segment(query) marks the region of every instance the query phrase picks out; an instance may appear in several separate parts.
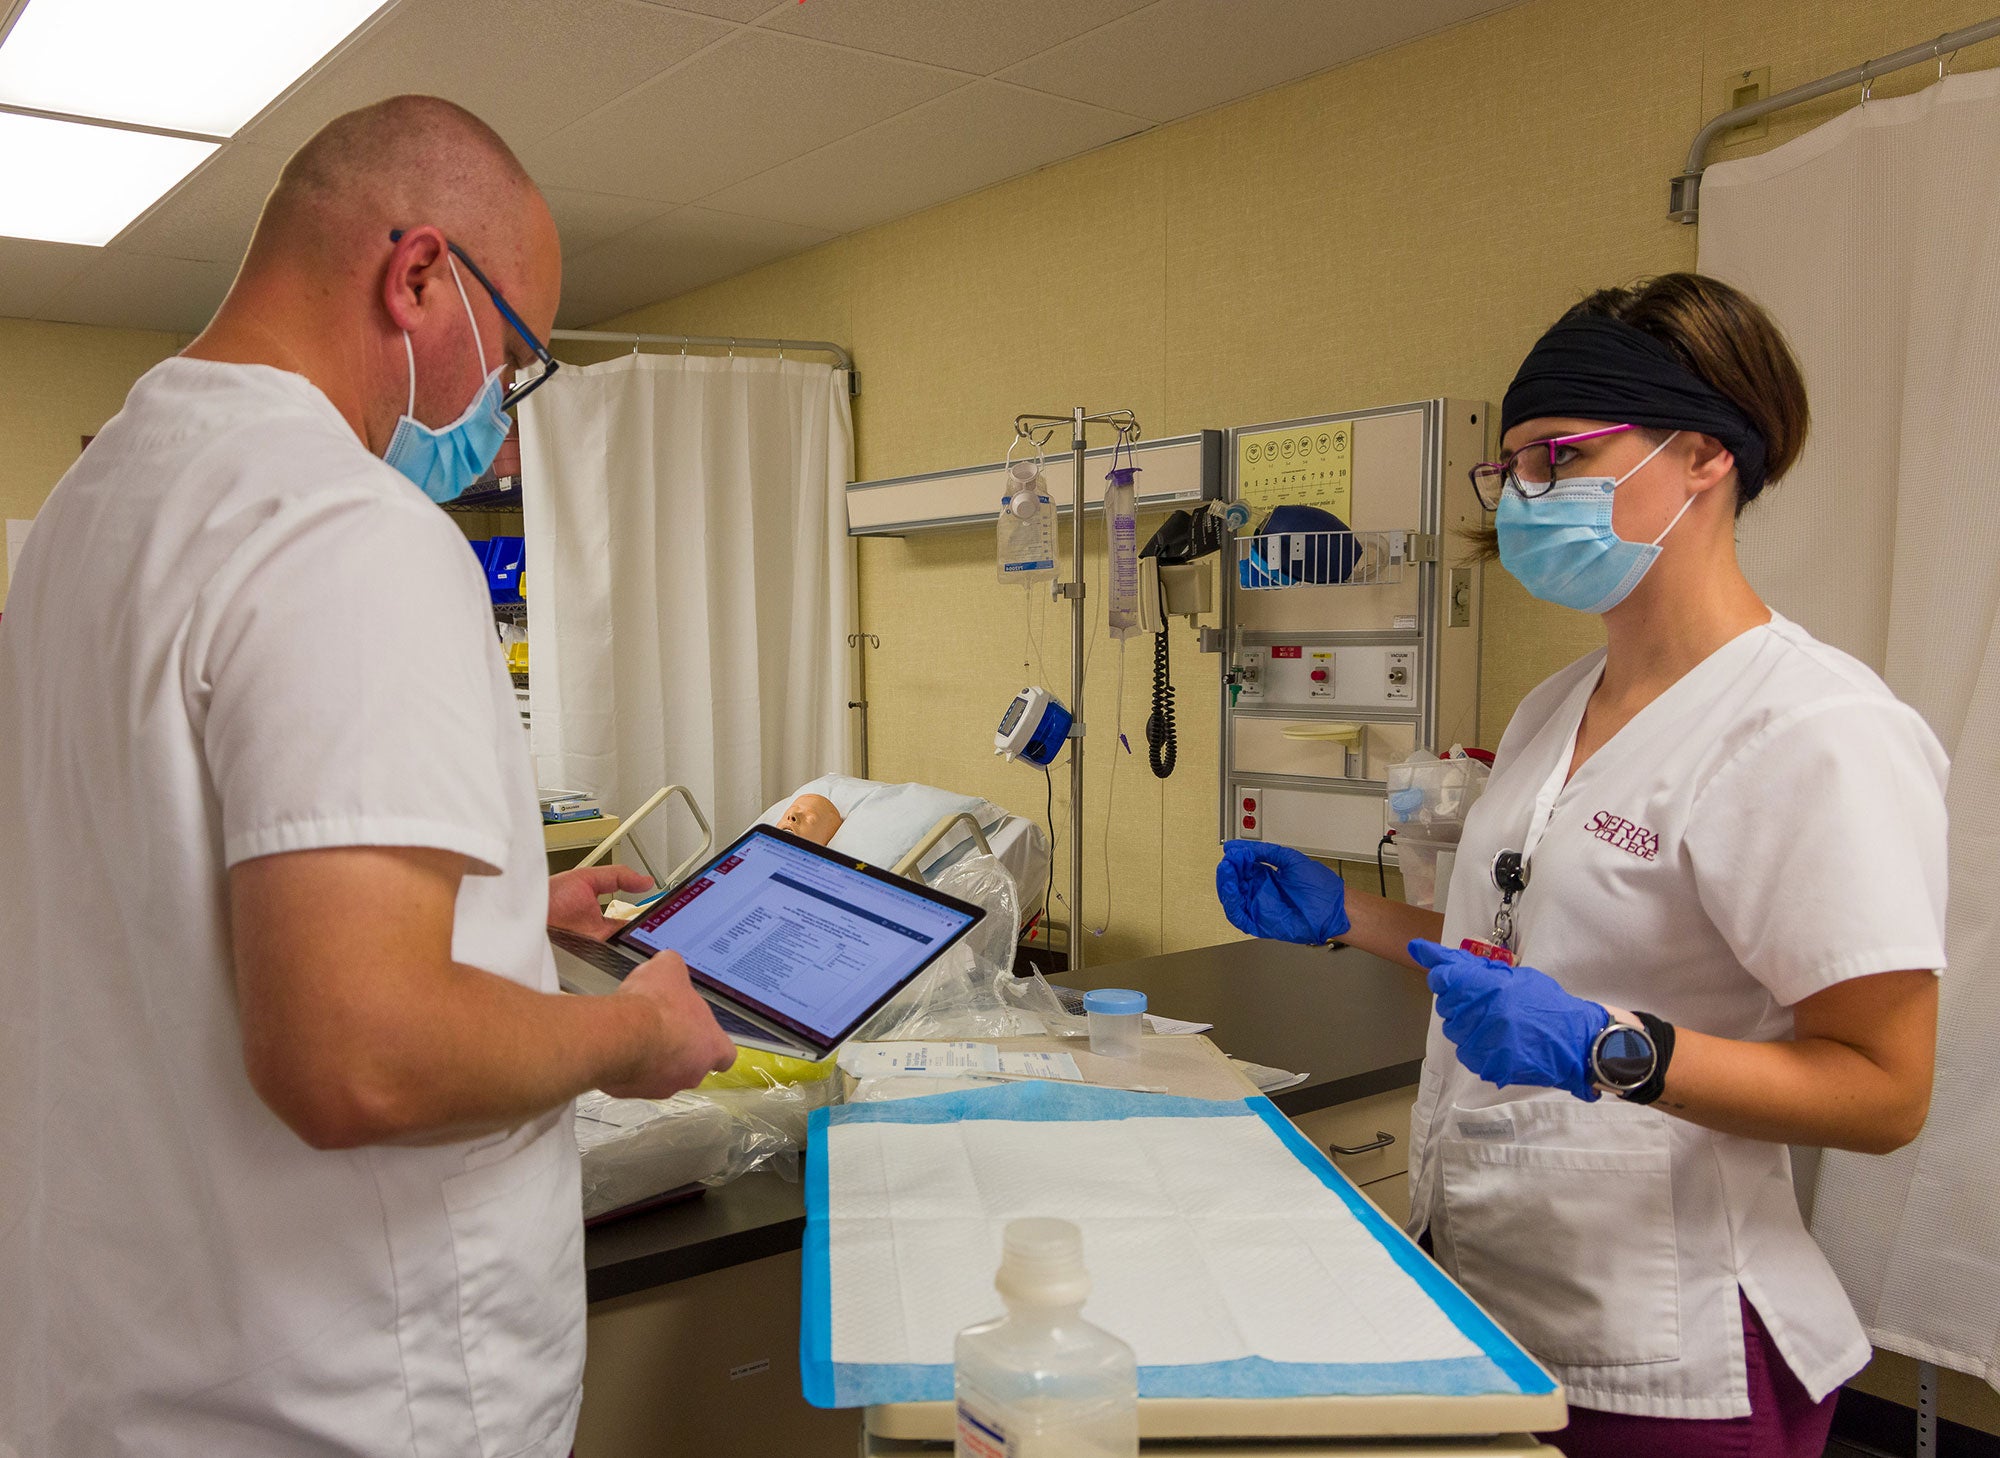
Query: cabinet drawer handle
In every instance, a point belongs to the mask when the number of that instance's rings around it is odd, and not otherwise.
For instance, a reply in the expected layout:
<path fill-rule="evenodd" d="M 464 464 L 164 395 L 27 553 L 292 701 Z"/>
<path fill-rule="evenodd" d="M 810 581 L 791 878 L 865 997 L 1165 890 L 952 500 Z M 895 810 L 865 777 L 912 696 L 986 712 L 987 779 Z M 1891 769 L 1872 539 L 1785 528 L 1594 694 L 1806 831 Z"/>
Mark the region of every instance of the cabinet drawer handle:
<path fill-rule="evenodd" d="M 1334 1143 L 1327 1146 L 1334 1156 L 1355 1156 L 1387 1148 L 1395 1143 L 1395 1136 L 1387 1131 L 1378 1131 L 1376 1138 L 1370 1142 L 1347 1148 Z"/>

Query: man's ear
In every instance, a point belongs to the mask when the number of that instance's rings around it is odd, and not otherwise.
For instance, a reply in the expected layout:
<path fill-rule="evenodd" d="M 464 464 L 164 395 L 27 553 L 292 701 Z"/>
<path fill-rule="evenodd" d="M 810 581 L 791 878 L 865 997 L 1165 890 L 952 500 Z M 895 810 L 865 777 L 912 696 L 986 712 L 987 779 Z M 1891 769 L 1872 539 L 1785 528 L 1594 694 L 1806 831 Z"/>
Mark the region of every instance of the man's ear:
<path fill-rule="evenodd" d="M 426 225 L 404 231 L 395 243 L 383 277 L 382 296 L 385 309 L 394 327 L 406 331 L 415 331 L 423 321 L 430 288 L 447 255 L 446 240 L 437 228 Z"/>

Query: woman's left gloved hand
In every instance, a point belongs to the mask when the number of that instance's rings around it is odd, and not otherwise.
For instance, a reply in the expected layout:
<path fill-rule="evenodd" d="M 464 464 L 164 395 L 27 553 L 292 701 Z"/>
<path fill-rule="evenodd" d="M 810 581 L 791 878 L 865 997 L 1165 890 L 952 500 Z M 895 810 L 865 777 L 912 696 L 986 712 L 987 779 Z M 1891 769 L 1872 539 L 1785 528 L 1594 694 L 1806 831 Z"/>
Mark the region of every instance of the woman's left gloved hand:
<path fill-rule="evenodd" d="M 1408 943 L 1409 954 L 1426 969 L 1445 1034 L 1455 1044 L 1460 1061 L 1483 1080 L 1498 1086 L 1522 1085 L 1562 1089 L 1588 1102 L 1600 1097 L 1593 1084 L 1589 1056 L 1595 1038 L 1610 1020 L 1605 1007 L 1567 993 L 1552 977 L 1532 967 L 1512 966 L 1421 939 Z"/>
<path fill-rule="evenodd" d="M 1238 839 L 1225 842 L 1215 877 L 1219 902 L 1232 925 L 1253 936 L 1309 945 L 1322 945 L 1352 929 L 1344 906 L 1345 884 L 1337 872 L 1294 849 L 1279 844 Z"/>

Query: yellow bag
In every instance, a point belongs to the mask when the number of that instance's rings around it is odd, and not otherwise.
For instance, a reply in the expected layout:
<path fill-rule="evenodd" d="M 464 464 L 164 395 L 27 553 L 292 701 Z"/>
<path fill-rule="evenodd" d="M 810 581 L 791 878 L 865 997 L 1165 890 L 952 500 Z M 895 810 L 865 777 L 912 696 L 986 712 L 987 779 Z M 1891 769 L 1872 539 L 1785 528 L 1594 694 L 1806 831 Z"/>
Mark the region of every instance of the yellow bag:
<path fill-rule="evenodd" d="M 761 1088 L 779 1085 L 820 1082 L 830 1077 L 837 1067 L 837 1059 L 832 1056 L 817 1062 L 794 1058 L 762 1050 L 739 1048 L 736 1062 L 726 1071 L 709 1075 L 699 1084 L 699 1089 Z"/>

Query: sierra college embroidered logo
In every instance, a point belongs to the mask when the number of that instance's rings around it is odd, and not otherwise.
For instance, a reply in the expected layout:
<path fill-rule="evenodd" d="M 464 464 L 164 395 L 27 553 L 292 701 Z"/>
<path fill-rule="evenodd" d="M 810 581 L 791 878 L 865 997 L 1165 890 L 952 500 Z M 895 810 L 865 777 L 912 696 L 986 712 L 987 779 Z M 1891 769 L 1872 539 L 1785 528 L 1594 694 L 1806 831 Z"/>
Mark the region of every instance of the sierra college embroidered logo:
<path fill-rule="evenodd" d="M 1623 818 L 1601 810 L 1585 826 L 1586 831 L 1607 843 L 1647 861 L 1655 861 L 1659 850 L 1659 839 L 1656 833 Z"/>

